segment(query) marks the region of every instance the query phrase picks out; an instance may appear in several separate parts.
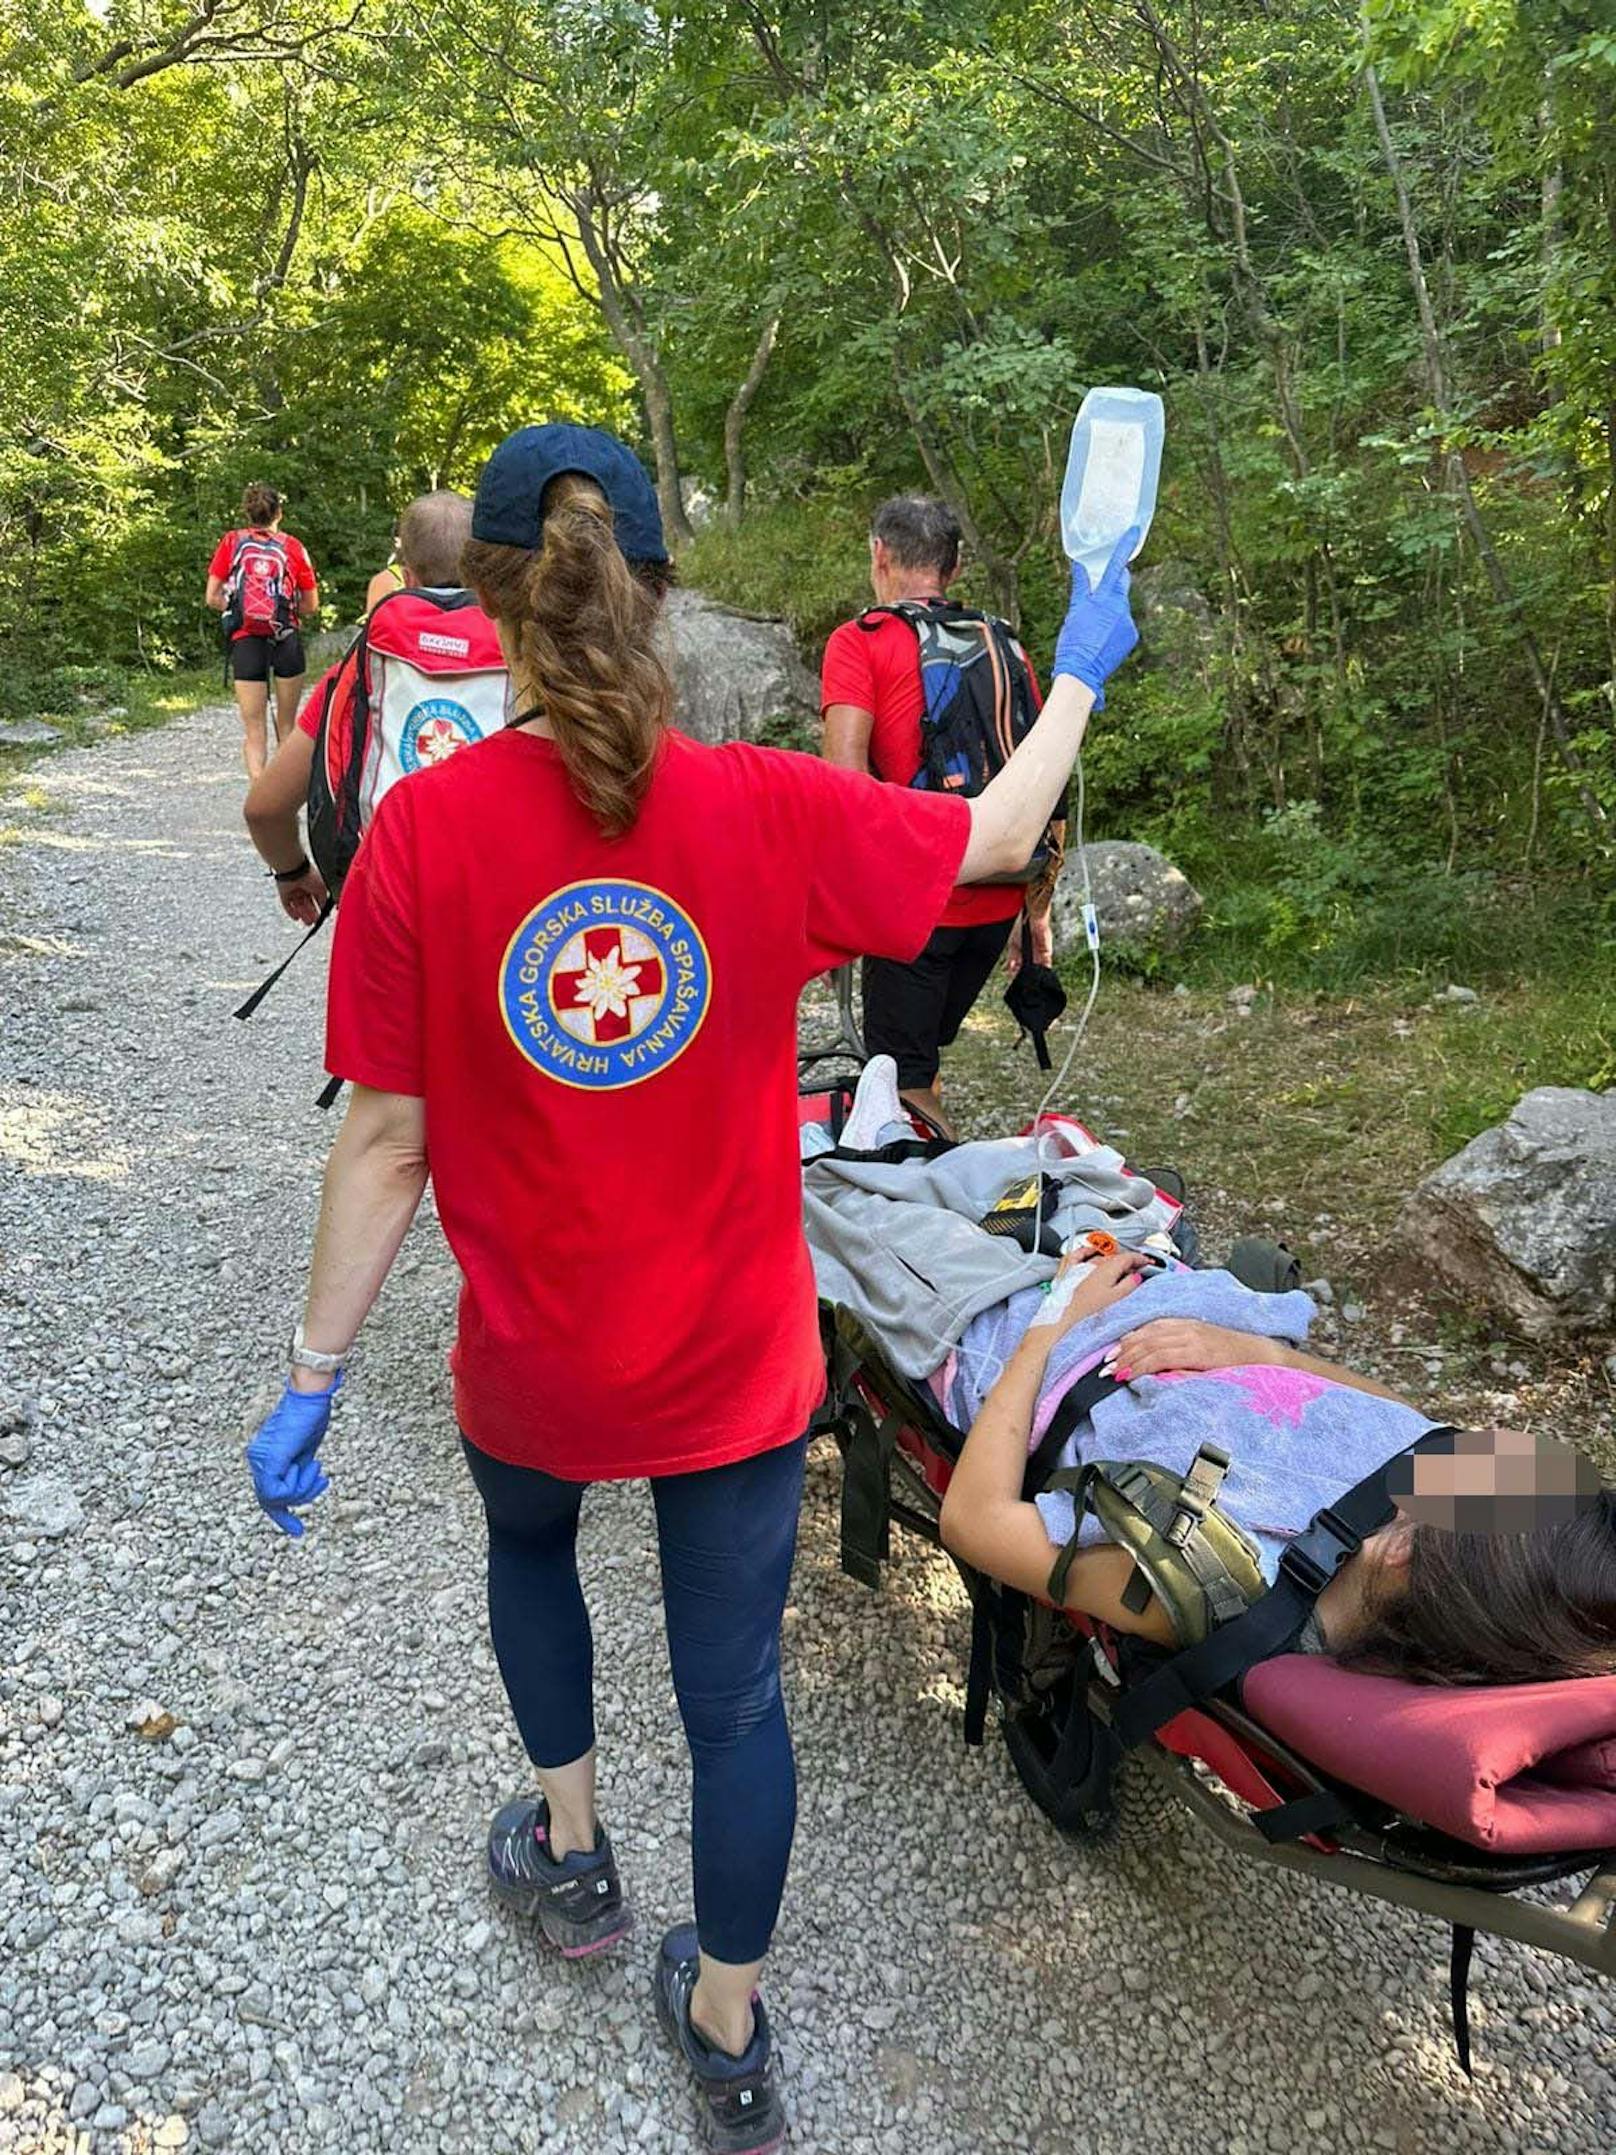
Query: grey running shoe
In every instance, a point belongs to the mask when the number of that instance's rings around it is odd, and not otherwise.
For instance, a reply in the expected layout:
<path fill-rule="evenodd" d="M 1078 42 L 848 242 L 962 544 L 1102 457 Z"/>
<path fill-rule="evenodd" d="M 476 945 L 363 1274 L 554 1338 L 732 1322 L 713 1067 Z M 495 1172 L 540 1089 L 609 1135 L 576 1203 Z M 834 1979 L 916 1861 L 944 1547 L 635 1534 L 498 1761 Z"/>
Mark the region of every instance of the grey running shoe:
<path fill-rule="evenodd" d="M 697 1932 L 693 1923 L 673 1928 L 662 1941 L 655 1981 L 656 2008 L 664 2031 L 679 2050 L 696 2081 L 700 2107 L 702 2144 L 713 2155 L 771 2155 L 783 2146 L 786 2135 L 785 2115 L 774 2074 L 769 2024 L 761 1998 L 754 1996 L 755 2031 L 745 2053 L 737 2059 L 708 2045 L 690 2023 L 690 2002 L 699 1971 Z"/>
<path fill-rule="evenodd" d="M 593 1852 L 574 1851 L 558 1862 L 548 1852 L 548 1808 L 541 1797 L 514 1798 L 497 1812 L 488 1831 L 487 1864 L 490 1888 L 501 1903 L 536 1921 L 544 1937 L 568 1958 L 583 1958 L 600 1951 L 628 1935 L 632 1927 L 632 1912 L 625 1901 L 609 1840 L 599 1827 Z"/>

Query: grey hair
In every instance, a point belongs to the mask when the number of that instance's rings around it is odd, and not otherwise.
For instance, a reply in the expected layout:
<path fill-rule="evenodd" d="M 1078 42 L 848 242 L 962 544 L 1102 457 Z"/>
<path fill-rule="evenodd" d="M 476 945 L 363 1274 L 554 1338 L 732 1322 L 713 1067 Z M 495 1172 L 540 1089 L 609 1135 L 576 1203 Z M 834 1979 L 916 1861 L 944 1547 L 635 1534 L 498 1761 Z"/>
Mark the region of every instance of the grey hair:
<path fill-rule="evenodd" d="M 946 578 L 958 567 L 961 542 L 961 524 L 952 509 L 939 498 L 909 493 L 888 499 L 877 509 L 871 523 L 871 537 L 884 543 L 897 566 L 910 570 L 929 569 Z"/>
<path fill-rule="evenodd" d="M 472 503 L 466 495 L 450 490 L 438 490 L 413 499 L 399 518 L 397 541 L 399 557 L 416 584 L 425 587 L 452 587 L 460 582 L 460 557 L 471 531 Z"/>

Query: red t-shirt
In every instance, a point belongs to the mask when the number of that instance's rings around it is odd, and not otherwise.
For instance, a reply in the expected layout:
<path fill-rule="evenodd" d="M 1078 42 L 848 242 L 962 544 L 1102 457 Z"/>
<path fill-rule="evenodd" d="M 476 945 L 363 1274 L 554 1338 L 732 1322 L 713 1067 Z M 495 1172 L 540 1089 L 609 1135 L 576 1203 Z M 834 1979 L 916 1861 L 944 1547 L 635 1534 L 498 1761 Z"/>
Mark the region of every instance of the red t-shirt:
<path fill-rule="evenodd" d="M 860 952 L 912 960 L 930 935 L 969 838 L 966 803 L 883 785 L 803 756 L 739 745 L 711 748 L 670 732 L 634 830 L 605 840 L 573 792 L 551 740 L 509 730 L 387 792 L 346 881 L 331 964 L 326 1061 L 333 1076 L 425 1100 L 427 1149 L 440 1217 L 464 1277 L 453 1369 L 463 1430 L 492 1456 L 578 1480 L 672 1473 L 735 1461 L 796 1438 L 824 1389 L 813 1276 L 803 1235 L 796 1112 L 796 1010 L 805 983 Z"/>
<path fill-rule="evenodd" d="M 294 590 L 299 593 L 316 591 L 317 583 L 313 564 L 301 541 L 288 533 L 256 533 L 274 538 L 284 546 Z M 237 543 L 243 538 L 256 534 L 244 527 L 225 533 L 208 565 L 208 575 L 222 582 L 230 575 Z M 236 631 L 234 640 L 255 632 L 244 626 Z"/>
<path fill-rule="evenodd" d="M 298 712 L 296 722 L 298 728 L 312 740 L 317 739 L 327 687 L 342 671 L 345 659 L 339 659 L 322 674 L 308 692 Z M 351 681 L 346 692 L 351 698 Z"/>
<path fill-rule="evenodd" d="M 891 785 L 909 787 L 920 767 L 924 697 L 915 632 L 900 619 L 886 614 L 868 632 L 855 621 L 841 624 L 828 639 L 822 662 L 821 712 L 838 703 L 870 712 L 874 720 L 869 747 L 870 767 L 877 777 Z M 1008 919 L 1020 911 L 1026 894 L 1020 886 L 970 885 L 955 888 L 936 923 L 940 927 L 964 927 Z M 1042 708 L 1040 687 L 1029 663 L 1028 670 L 1035 707 Z"/>

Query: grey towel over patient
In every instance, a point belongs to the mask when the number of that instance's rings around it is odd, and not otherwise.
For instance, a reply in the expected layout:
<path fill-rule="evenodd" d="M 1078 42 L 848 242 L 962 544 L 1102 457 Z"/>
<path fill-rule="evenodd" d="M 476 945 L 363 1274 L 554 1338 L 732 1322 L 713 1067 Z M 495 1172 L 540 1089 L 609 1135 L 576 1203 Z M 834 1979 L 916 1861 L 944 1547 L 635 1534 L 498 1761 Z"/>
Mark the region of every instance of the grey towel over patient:
<path fill-rule="evenodd" d="M 894 1366 L 909 1378 L 921 1378 L 941 1364 L 976 1314 L 1054 1276 L 1056 1259 L 1024 1252 L 1011 1238 L 989 1233 L 976 1224 L 1008 1191 L 1033 1176 L 1039 1163 L 1034 1141 L 1029 1137 L 962 1144 L 930 1160 L 814 1158 L 804 1169 L 804 1224 L 821 1298 L 853 1310 L 874 1332 Z M 1045 1178 L 1060 1192 L 1050 1224 L 1061 1241 L 1100 1228 L 1131 1248 L 1170 1226 L 1175 1213 L 1144 1177 L 1125 1173 L 1121 1155 L 1103 1146 L 1077 1159 L 1056 1157 L 1056 1143 L 1043 1138 Z"/>

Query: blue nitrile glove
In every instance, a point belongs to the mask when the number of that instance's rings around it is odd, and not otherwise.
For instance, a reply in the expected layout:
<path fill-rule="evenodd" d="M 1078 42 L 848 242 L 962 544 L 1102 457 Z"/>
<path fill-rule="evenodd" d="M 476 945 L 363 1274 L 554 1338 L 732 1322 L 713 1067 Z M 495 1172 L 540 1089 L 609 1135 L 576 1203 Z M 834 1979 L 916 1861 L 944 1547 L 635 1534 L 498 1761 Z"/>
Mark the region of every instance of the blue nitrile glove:
<path fill-rule="evenodd" d="M 1139 541 L 1139 527 L 1131 527 L 1119 541 L 1096 587 L 1091 591 L 1082 563 L 1073 562 L 1069 607 L 1056 644 L 1053 674 L 1069 674 L 1092 689 L 1096 711 L 1105 709 L 1104 683 L 1131 653 L 1140 640 L 1129 609 L 1129 557 Z"/>
<path fill-rule="evenodd" d="M 324 1392 L 299 1392 L 288 1382 L 278 1403 L 265 1418 L 244 1451 L 258 1501 L 272 1522 L 282 1531 L 297 1539 L 305 1530 L 295 1508 L 313 1503 L 330 1485 L 315 1456 L 343 1378 L 339 1371 Z"/>

